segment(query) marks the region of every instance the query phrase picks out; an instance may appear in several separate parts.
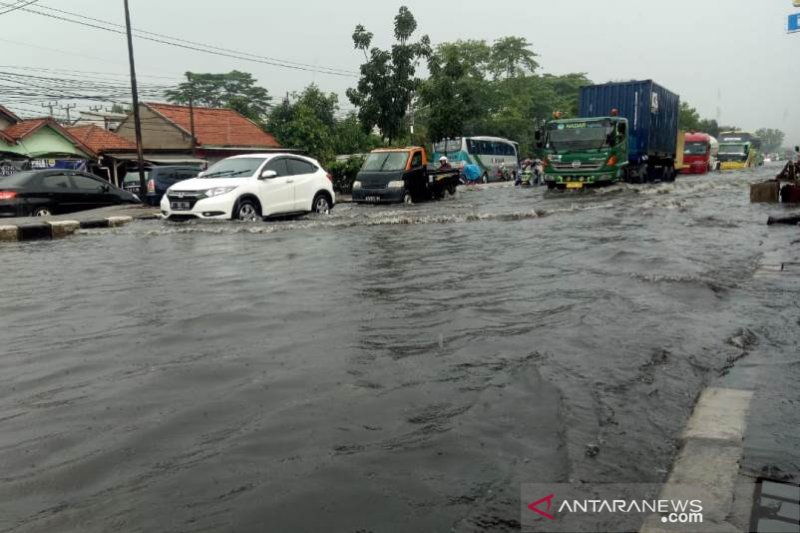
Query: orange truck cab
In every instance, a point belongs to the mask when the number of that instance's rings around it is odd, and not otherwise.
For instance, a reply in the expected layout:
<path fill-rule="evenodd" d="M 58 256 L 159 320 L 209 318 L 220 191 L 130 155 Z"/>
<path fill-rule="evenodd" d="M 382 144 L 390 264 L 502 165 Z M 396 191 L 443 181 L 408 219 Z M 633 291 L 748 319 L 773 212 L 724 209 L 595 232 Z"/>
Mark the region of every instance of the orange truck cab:
<path fill-rule="evenodd" d="M 446 193 L 454 193 L 460 177 L 460 171 L 456 169 L 434 169 L 429 165 L 427 151 L 422 147 L 408 147 L 404 148 L 387 148 L 373 150 L 367 157 L 353 184 L 352 197 L 355 203 L 411 203 L 422 200 L 442 198 Z"/>

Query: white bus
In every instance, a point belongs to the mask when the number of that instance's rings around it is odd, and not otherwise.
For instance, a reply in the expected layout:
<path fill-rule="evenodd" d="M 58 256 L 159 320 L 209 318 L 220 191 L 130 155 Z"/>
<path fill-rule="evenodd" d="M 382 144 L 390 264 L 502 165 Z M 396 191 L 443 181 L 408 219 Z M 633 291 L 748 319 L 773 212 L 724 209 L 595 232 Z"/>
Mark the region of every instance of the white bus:
<path fill-rule="evenodd" d="M 513 179 L 516 174 L 520 172 L 519 149 L 518 143 L 502 138 L 496 137 L 480 136 L 449 139 L 434 144 L 434 151 L 432 162 L 436 163 L 441 156 L 446 156 L 454 167 L 464 167 L 468 165 L 473 165 L 479 169 L 480 179 L 484 183 L 506 179 Z"/>

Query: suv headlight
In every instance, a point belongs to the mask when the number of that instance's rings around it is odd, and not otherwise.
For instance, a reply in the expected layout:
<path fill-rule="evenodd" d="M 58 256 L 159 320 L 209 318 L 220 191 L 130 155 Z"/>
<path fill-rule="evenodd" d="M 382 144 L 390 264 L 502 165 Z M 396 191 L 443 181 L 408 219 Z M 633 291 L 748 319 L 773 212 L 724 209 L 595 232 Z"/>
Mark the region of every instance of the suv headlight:
<path fill-rule="evenodd" d="M 403 180 L 399 180 L 397 181 L 390 181 L 388 184 L 388 188 L 393 189 L 397 189 L 404 188 L 405 184 Z"/>
<path fill-rule="evenodd" d="M 232 191 L 238 187 L 233 186 L 231 187 L 219 187 L 207 190 L 203 193 L 205 198 L 210 198 L 226 194 Z"/>
<path fill-rule="evenodd" d="M 359 181 L 354 181 L 352 187 L 352 189 L 359 189 L 362 187 L 362 183 Z"/>

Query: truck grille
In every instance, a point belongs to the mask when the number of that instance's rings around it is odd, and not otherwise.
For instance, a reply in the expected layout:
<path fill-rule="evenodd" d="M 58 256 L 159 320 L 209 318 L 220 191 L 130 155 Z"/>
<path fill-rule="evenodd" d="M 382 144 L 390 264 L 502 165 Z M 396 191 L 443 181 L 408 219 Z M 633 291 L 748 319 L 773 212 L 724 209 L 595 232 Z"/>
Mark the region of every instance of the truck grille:
<path fill-rule="evenodd" d="M 566 163 L 552 162 L 551 165 L 553 169 L 561 171 L 568 171 L 572 170 L 579 171 L 599 171 L 602 167 L 602 163 L 594 163 L 592 162 L 588 163 L 582 162 L 579 166 L 575 166 L 571 163 Z"/>

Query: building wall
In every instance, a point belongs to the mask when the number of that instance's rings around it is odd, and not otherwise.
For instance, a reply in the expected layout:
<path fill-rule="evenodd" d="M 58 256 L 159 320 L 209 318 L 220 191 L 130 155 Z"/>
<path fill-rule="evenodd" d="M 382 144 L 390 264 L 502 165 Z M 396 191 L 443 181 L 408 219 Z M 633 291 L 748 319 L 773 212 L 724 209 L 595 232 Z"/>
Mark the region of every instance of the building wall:
<path fill-rule="evenodd" d="M 140 106 L 140 113 L 142 124 L 142 142 L 144 150 L 191 150 L 191 140 L 190 135 L 185 134 L 159 115 L 144 106 Z M 120 125 L 116 133 L 131 142 L 135 142 L 135 128 L 132 115 Z"/>

